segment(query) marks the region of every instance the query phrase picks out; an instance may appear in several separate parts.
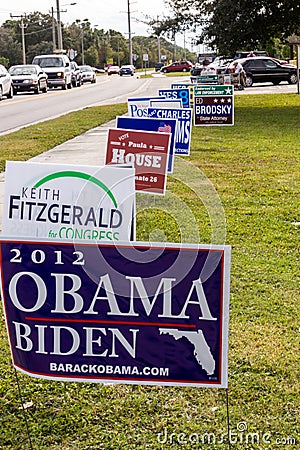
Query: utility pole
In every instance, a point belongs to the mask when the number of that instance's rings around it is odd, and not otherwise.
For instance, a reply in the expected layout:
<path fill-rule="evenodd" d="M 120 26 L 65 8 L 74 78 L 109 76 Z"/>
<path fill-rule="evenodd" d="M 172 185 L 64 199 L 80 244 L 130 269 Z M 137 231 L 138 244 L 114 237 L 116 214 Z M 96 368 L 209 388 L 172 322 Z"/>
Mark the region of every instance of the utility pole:
<path fill-rule="evenodd" d="M 84 28 L 82 28 L 81 39 L 81 53 L 82 65 L 86 64 L 85 63 L 84 47 Z"/>
<path fill-rule="evenodd" d="M 22 56 L 23 64 L 26 64 L 26 59 L 25 40 L 25 31 L 24 33 L 25 27 L 24 22 L 24 18 L 26 18 L 26 13 L 25 15 L 15 16 L 11 14 L 10 13 L 10 17 L 20 19 L 21 36 L 22 44 Z"/>
<path fill-rule="evenodd" d="M 86 64 L 85 63 L 85 59 L 84 44 L 84 33 L 86 25 L 88 21 L 88 19 L 84 19 L 80 24 L 82 29 L 81 38 L 81 53 L 82 65 Z"/>
<path fill-rule="evenodd" d="M 133 65 L 132 50 L 132 43 L 131 26 L 130 9 L 130 0 L 127 0 L 128 10 L 128 29 L 129 47 L 129 64 L 132 65 Z"/>
<path fill-rule="evenodd" d="M 58 50 L 61 51 L 63 50 L 62 27 L 60 12 L 67 12 L 67 10 L 60 10 L 60 7 L 59 0 L 56 0 L 56 5 L 57 23 L 57 30 L 58 46 Z M 71 2 L 73 3 L 66 4 L 69 5 L 76 5 L 76 2 Z M 61 6 L 65 6 L 67 5 L 63 5 Z"/>
<path fill-rule="evenodd" d="M 53 49 L 53 54 L 56 50 L 56 41 L 55 24 L 54 13 L 54 9 L 52 6 L 51 10 L 52 20 L 52 33 Z"/>
<path fill-rule="evenodd" d="M 62 34 L 61 22 L 60 13 L 60 9 L 59 0 L 56 0 L 56 6 L 57 12 L 56 10 L 57 16 L 57 25 L 58 43 L 58 49 L 61 50 L 63 49 Z"/>
<path fill-rule="evenodd" d="M 157 33 L 157 39 L 158 55 L 158 62 L 161 62 L 161 57 L 160 42 L 160 34 Z M 158 26 L 159 23 L 159 16 L 157 16 L 157 20 L 156 22 Z"/>

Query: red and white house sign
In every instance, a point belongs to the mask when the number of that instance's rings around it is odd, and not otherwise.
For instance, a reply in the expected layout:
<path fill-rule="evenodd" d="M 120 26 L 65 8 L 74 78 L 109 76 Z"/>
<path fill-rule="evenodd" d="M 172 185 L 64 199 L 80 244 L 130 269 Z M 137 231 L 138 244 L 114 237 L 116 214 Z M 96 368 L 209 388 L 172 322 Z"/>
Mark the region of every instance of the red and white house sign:
<path fill-rule="evenodd" d="M 144 193 L 164 195 L 166 183 L 168 159 L 171 135 L 169 133 L 141 131 L 140 130 L 108 129 L 108 135 L 106 157 L 106 164 L 132 165 L 135 169 L 136 173 L 135 180 L 135 186 L 136 190 Z"/>

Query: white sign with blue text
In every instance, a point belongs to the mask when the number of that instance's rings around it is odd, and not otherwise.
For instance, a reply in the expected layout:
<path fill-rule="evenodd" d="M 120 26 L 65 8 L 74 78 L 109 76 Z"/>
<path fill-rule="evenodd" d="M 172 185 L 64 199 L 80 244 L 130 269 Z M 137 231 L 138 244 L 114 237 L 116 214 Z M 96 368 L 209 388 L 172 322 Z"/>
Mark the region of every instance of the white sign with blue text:
<path fill-rule="evenodd" d="M 163 98 L 160 96 L 158 97 L 150 97 L 132 98 L 128 98 L 127 102 L 128 104 L 128 114 L 132 117 L 147 117 L 147 113 L 146 109 L 151 105 L 151 100 L 160 100 Z"/>
<path fill-rule="evenodd" d="M 83 166 L 8 161 L 6 165 L 5 192 L 2 225 L 2 230 L 8 237 L 24 237 L 54 240 L 65 240 L 69 241 L 78 240 L 93 242 L 128 240 L 135 237 L 133 218 L 135 214 L 135 171 L 133 167 L 104 166 Z"/>

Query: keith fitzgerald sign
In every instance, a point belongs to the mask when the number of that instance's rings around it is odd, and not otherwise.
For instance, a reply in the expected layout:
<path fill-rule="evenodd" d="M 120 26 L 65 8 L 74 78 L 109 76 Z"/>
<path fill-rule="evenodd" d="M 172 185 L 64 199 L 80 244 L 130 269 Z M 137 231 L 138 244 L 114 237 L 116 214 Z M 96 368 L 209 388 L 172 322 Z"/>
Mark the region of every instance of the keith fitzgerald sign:
<path fill-rule="evenodd" d="M 2 296 L 14 367 L 28 375 L 55 380 L 103 382 L 108 380 L 121 383 L 210 387 L 227 387 L 227 361 L 228 341 L 230 248 L 226 246 L 193 246 L 174 244 L 82 244 L 54 242 L 38 242 L 3 239 L 0 243 L 2 286 Z"/>
<path fill-rule="evenodd" d="M 80 166 L 15 162 L 7 162 L 5 182 L 5 193 L 2 228 L 4 234 L 13 237 L 29 237 L 42 239 L 69 240 L 87 240 L 95 242 L 108 241 L 130 240 L 134 228 L 132 223 L 135 210 L 135 190 L 134 181 L 135 173 L 133 168 Z"/>

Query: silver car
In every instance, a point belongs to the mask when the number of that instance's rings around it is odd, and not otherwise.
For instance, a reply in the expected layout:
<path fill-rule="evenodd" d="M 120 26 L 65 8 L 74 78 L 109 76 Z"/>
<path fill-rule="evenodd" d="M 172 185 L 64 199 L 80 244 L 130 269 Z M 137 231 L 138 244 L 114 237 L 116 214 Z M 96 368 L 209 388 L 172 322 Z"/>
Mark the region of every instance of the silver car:
<path fill-rule="evenodd" d="M 37 65 L 16 65 L 9 68 L 9 72 L 12 78 L 14 94 L 18 92 L 33 92 L 37 94 L 41 92 L 47 92 L 48 88 L 47 81 L 48 77 L 46 73 Z"/>
<path fill-rule="evenodd" d="M 4 66 L 0 64 L 0 99 L 1 101 L 4 95 L 8 98 L 12 98 L 13 96 L 13 86 L 11 77 L 7 70 Z"/>
<path fill-rule="evenodd" d="M 96 83 L 96 75 L 94 71 L 91 66 L 87 65 L 81 65 L 79 67 L 82 74 L 82 81 L 83 83 L 86 82 Z"/>

